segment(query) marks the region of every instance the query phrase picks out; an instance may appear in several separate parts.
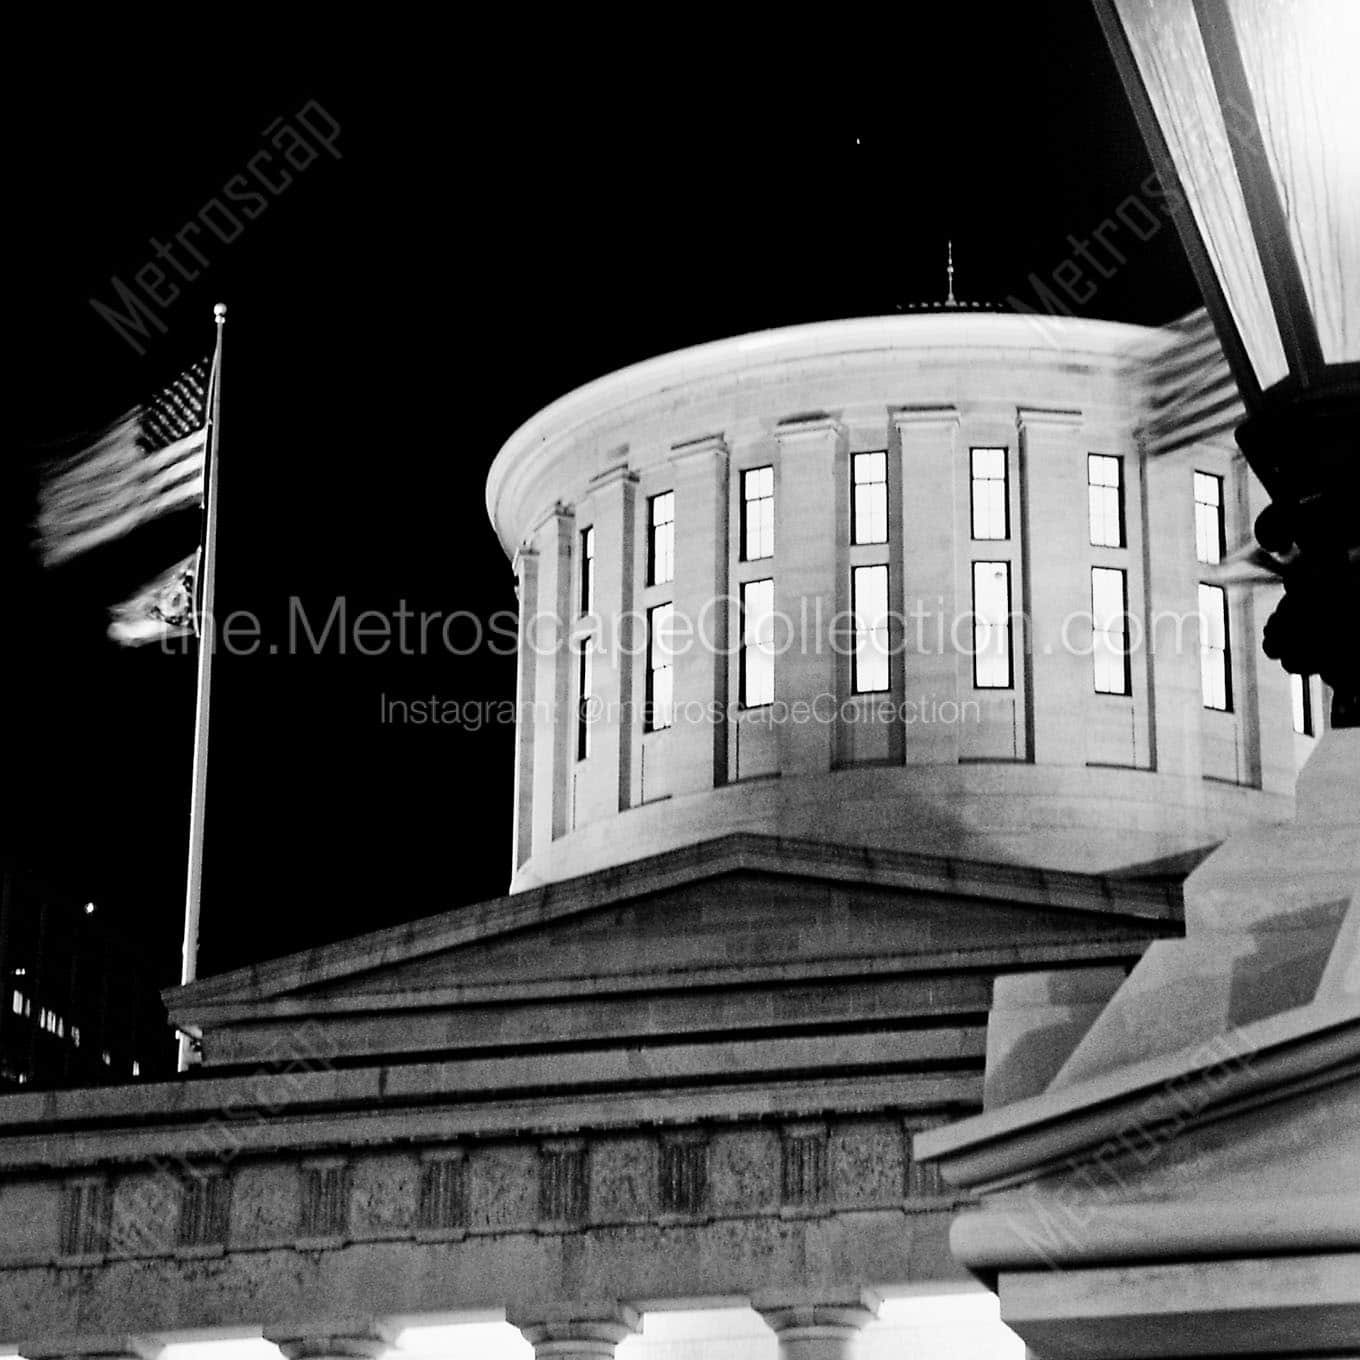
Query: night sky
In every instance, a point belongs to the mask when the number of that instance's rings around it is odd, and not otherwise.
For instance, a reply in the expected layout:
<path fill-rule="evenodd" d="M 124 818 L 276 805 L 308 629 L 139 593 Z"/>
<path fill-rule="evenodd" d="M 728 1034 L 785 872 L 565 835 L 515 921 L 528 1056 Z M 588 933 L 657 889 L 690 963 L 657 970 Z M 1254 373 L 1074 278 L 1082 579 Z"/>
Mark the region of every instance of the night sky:
<path fill-rule="evenodd" d="M 200 972 L 212 972 L 501 894 L 509 880 L 512 729 L 383 725 L 382 698 L 511 699 L 513 657 L 429 655 L 286 654 L 291 599 L 318 625 L 342 596 L 348 610 L 467 611 L 484 620 L 514 605 L 512 575 L 483 510 L 484 475 L 502 441 L 542 404 L 600 373 L 680 346 L 775 325 L 887 312 L 944 295 L 944 241 L 953 237 L 959 297 L 1051 307 L 1054 293 L 1076 314 L 1158 324 L 1198 302 L 1171 223 L 1136 233 L 1117 215 L 1151 171 L 1088 4 L 1052 3 L 954 5 L 937 21 L 906 5 L 893 18 L 772 30 L 755 41 L 686 13 L 671 30 L 599 31 L 507 13 L 501 31 L 326 31 L 285 54 L 261 34 L 231 50 L 185 40 L 178 65 L 148 67 L 139 44 L 102 46 L 77 62 L 65 47 L 34 47 L 12 70 L 11 224 L 9 337 L 16 413 L 0 486 L 5 581 L 2 850 L 16 863 L 94 901 L 145 949 L 165 983 L 177 977 L 193 723 L 194 657 L 118 649 L 104 638 L 105 607 L 192 548 L 197 519 L 181 514 L 56 571 L 39 568 L 30 546 L 36 469 L 45 449 L 108 422 L 199 357 L 212 342 L 212 303 L 228 302 L 217 615 L 250 610 L 263 622 L 262 655 L 217 657 Z M 309 104 L 339 125 L 332 156 L 309 137 L 312 159 L 249 220 L 238 197 L 235 239 L 190 235 L 208 264 L 177 252 L 196 280 L 159 266 L 176 290 L 137 351 L 90 303 L 109 305 L 177 231 L 258 165 L 278 179 L 281 134 Z"/>

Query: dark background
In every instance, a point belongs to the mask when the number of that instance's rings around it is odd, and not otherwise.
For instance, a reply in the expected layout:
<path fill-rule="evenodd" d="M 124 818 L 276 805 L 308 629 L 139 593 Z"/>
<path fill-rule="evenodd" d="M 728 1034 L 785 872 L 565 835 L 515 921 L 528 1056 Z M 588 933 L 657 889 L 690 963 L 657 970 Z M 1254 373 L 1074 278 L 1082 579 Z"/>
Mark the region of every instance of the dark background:
<path fill-rule="evenodd" d="M 291 596 L 317 621 L 343 596 L 351 618 L 364 608 L 493 612 L 513 608 L 513 578 L 483 510 L 484 476 L 501 442 L 541 405 L 592 376 L 673 348 L 765 326 L 892 311 L 943 296 L 945 239 L 953 237 L 959 297 L 1044 307 L 1033 280 L 1045 281 L 1143 184 L 1151 169 L 1086 0 L 1039 4 L 956 4 L 938 19 L 908 5 L 897 15 L 746 39 L 727 20 L 600 32 L 508 14 L 505 33 L 409 29 L 315 36 L 283 55 L 271 33 L 228 47 L 181 37 L 153 60 L 140 43 L 92 45 L 79 62 L 61 44 L 22 53 L 12 69 L 10 348 L 16 418 L 0 484 L 5 582 L 2 851 L 16 863 L 91 899 L 144 948 L 165 983 L 177 979 L 193 722 L 194 658 L 106 642 L 105 608 L 193 546 L 194 517 L 166 521 L 61 569 L 41 570 L 30 547 L 37 465 L 64 437 L 102 425 L 175 375 L 212 343 L 211 304 L 228 302 L 217 615 L 250 609 L 264 621 L 266 654 L 217 658 L 200 972 L 209 973 L 500 894 L 509 880 L 512 730 L 383 725 L 381 698 L 511 699 L 514 658 L 488 655 L 283 655 Z M 268 143 L 263 130 L 312 98 L 341 125 L 338 161 L 322 154 L 232 244 L 198 238 L 211 265 L 160 315 L 168 328 L 139 356 L 89 304 L 132 275 Z M 1198 302 L 1172 225 L 1141 241 L 1122 226 L 1107 235 L 1125 254 L 1073 312 L 1152 324 L 1176 318 Z"/>

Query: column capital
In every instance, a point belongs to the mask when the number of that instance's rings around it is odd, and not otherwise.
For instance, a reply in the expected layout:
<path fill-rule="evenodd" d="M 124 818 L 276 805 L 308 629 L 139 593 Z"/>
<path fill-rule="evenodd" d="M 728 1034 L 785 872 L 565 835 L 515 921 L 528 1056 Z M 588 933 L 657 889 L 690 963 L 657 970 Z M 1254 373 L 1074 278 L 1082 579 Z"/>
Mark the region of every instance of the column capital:
<path fill-rule="evenodd" d="M 899 427 L 914 425 L 960 425 L 960 415 L 957 407 L 953 405 L 939 406 L 909 406 L 894 408 L 890 413 L 893 424 Z"/>
<path fill-rule="evenodd" d="M 1016 407 L 1016 425 L 1018 431 L 1023 431 L 1027 426 L 1034 425 L 1056 426 L 1062 428 L 1079 428 L 1083 421 L 1083 414 L 1080 410 Z"/>
<path fill-rule="evenodd" d="M 590 479 L 587 487 L 592 494 L 617 485 L 635 485 L 639 480 L 639 475 L 624 462 L 607 468 Z"/>
<path fill-rule="evenodd" d="M 619 1343 L 640 1329 L 640 1316 L 634 1309 L 623 1303 L 601 1303 L 597 1304 L 570 1305 L 527 1312 L 507 1313 L 507 1318 L 534 1348 L 535 1360 L 613 1360 Z"/>
<path fill-rule="evenodd" d="M 848 1360 L 857 1336 L 877 1316 L 877 1298 L 867 1291 L 860 1300 L 846 1299 L 830 1302 L 792 1301 L 753 1304 L 778 1339 L 781 1360 Z"/>
<path fill-rule="evenodd" d="M 706 458 L 724 460 L 729 456 L 729 448 L 722 433 L 718 433 L 704 436 L 672 445 L 668 454 L 669 461 L 674 465 L 682 467 L 697 463 Z"/>
<path fill-rule="evenodd" d="M 844 424 L 837 417 L 825 412 L 809 412 L 780 421 L 772 432 L 781 442 L 818 436 L 830 436 L 838 440 L 844 437 L 846 432 Z"/>
<path fill-rule="evenodd" d="M 531 546 L 546 526 L 553 524 L 559 528 L 563 522 L 574 520 L 575 516 L 574 506 L 558 501 L 545 513 L 538 518 L 529 529 L 525 539 L 525 544 Z"/>
<path fill-rule="evenodd" d="M 374 1360 L 390 1348 L 395 1339 L 397 1328 L 370 1319 L 360 1320 L 351 1319 L 304 1325 L 286 1324 L 265 1330 L 264 1338 L 277 1346 L 286 1360 Z"/>

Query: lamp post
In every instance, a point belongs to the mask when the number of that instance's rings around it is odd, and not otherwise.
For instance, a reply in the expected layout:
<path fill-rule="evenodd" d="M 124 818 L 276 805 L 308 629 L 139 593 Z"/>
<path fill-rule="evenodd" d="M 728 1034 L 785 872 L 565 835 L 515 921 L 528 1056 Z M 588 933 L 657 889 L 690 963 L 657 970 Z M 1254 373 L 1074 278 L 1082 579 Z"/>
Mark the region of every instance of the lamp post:
<path fill-rule="evenodd" d="M 1286 595 L 1264 628 L 1264 650 L 1294 674 L 1318 673 L 1334 689 L 1333 726 L 1360 726 L 1360 261 L 1360 4 L 1352 0 L 1093 0 L 1245 408 L 1235 438 L 1272 501 L 1255 522 L 1258 543 L 1281 562 Z"/>

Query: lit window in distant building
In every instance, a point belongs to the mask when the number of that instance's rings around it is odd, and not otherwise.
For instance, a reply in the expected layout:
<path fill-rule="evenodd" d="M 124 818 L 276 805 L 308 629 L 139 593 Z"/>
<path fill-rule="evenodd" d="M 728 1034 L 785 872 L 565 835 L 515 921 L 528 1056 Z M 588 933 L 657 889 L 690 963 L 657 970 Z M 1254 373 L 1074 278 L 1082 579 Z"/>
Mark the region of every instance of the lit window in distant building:
<path fill-rule="evenodd" d="M 1312 677 L 1295 674 L 1290 674 L 1293 717 L 1293 730 L 1299 735 L 1314 736 L 1314 729 L 1312 709 Z"/>
<path fill-rule="evenodd" d="M 582 530 L 580 537 L 580 610 L 581 615 L 590 615 L 594 610 L 595 546 L 594 526 Z"/>
<path fill-rule="evenodd" d="M 1123 459 L 1117 456 L 1090 454 L 1088 458 L 1088 501 L 1091 545 L 1117 548 L 1125 546 Z"/>
<path fill-rule="evenodd" d="M 774 666 L 773 643 L 774 583 L 772 577 L 745 583 L 742 587 L 742 639 L 740 685 L 741 703 L 744 708 L 753 708 L 771 704 L 774 699 Z"/>
<path fill-rule="evenodd" d="M 742 480 L 741 561 L 752 561 L 772 557 L 774 553 L 774 500 L 773 465 L 743 471 Z"/>
<path fill-rule="evenodd" d="M 886 451 L 855 453 L 852 458 L 852 494 L 851 517 L 852 542 L 856 545 L 886 543 L 888 538 L 887 458 Z"/>
<path fill-rule="evenodd" d="M 1225 589 L 1220 587 L 1201 583 L 1198 588 L 1201 635 L 1200 649 L 1203 704 L 1206 708 L 1230 712 L 1232 705 L 1232 694 L 1230 672 L 1230 642 Z"/>
<path fill-rule="evenodd" d="M 1007 452 L 1005 448 L 980 447 L 971 449 L 971 495 L 972 537 L 976 540 L 1003 540 L 1009 538 Z"/>
<path fill-rule="evenodd" d="M 1223 497 L 1223 477 L 1196 471 L 1194 479 L 1196 557 L 1202 563 L 1219 563 L 1226 552 L 1226 532 Z"/>
<path fill-rule="evenodd" d="M 883 692 L 889 689 L 888 570 L 886 564 L 854 568 L 852 576 L 852 606 L 855 630 L 855 646 L 853 656 L 853 689 L 855 693 Z"/>
<path fill-rule="evenodd" d="M 647 662 L 644 728 L 648 731 L 657 731 L 671 727 L 673 720 L 673 633 L 674 611 L 671 603 L 654 606 L 647 614 Z"/>
<path fill-rule="evenodd" d="M 1104 568 L 1092 568 L 1092 641 L 1095 691 L 1103 694 L 1126 695 L 1131 694 L 1131 672 L 1128 649 L 1127 579 L 1124 570 Z"/>
<path fill-rule="evenodd" d="M 648 554 L 648 585 L 656 585 L 670 582 L 674 575 L 674 492 L 667 492 L 649 498 Z"/>
<path fill-rule="evenodd" d="M 1009 562 L 979 561 L 973 563 L 974 683 L 976 688 L 1003 689 L 1012 687 L 1012 657 L 1010 633 L 1011 592 L 1010 587 L 1010 566 Z"/>

